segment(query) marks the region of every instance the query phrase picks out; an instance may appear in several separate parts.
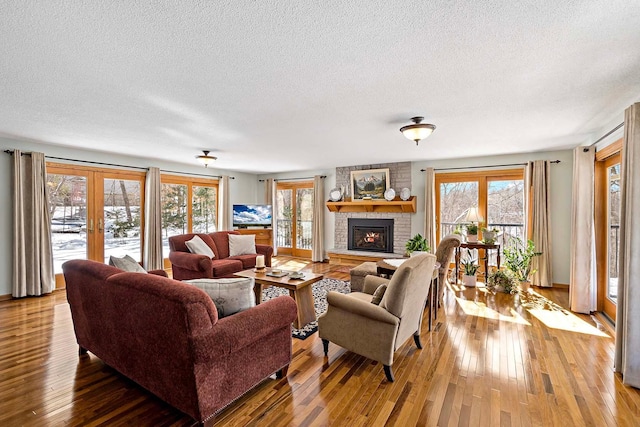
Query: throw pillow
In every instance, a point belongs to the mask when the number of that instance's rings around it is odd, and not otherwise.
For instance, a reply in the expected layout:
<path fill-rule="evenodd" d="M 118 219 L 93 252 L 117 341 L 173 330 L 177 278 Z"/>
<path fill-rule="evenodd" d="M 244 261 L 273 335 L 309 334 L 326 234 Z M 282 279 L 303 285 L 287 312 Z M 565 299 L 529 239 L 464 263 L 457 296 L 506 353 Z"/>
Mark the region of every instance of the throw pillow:
<path fill-rule="evenodd" d="M 194 236 L 191 240 L 185 242 L 185 244 L 191 253 L 205 255 L 212 259 L 216 256 L 215 255 L 212 249 L 198 236 Z"/>
<path fill-rule="evenodd" d="M 137 261 L 128 255 L 124 255 L 126 256 L 119 258 L 114 256 L 110 256 L 109 261 L 109 265 L 113 266 L 127 272 L 146 273 L 148 272 L 139 265 Z"/>
<path fill-rule="evenodd" d="M 255 235 L 241 235 L 229 234 L 229 250 L 230 256 L 234 256 L 252 254 L 256 254 L 255 239 Z"/>
<path fill-rule="evenodd" d="M 216 307 L 219 318 L 225 317 L 245 310 L 255 306 L 254 284 L 254 280 L 250 278 L 225 278 L 221 279 L 196 279 L 183 281 L 195 286 L 204 291 L 210 296 Z"/>
<path fill-rule="evenodd" d="M 379 305 L 385 293 L 387 288 L 387 284 L 383 284 L 379 286 L 378 287 L 374 293 L 371 302 L 372 303 L 376 305 Z"/>

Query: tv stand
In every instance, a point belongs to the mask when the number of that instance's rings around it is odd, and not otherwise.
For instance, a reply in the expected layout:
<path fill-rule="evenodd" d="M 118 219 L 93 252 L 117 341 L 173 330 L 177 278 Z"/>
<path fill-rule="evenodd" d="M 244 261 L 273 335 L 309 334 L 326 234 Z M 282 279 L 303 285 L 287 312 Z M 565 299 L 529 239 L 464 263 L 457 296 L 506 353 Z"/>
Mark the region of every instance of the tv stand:
<path fill-rule="evenodd" d="M 251 229 L 244 228 L 235 230 L 242 235 L 255 235 L 256 244 L 268 245 L 273 246 L 273 236 L 271 228 L 259 229 Z"/>

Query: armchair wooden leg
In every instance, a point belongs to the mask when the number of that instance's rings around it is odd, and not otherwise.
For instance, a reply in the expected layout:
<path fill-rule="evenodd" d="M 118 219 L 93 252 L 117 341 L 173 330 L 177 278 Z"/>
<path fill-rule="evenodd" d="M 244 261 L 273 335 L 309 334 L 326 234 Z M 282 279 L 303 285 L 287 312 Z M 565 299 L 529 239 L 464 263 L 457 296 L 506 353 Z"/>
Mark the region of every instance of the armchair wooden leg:
<path fill-rule="evenodd" d="M 328 353 L 329 341 L 325 339 L 322 339 L 323 347 L 324 351 L 324 355 L 327 356 L 328 356 Z"/>
<path fill-rule="evenodd" d="M 391 366 L 385 365 L 383 365 L 385 374 L 388 381 L 390 382 L 394 382 L 394 377 L 393 375 Z"/>
<path fill-rule="evenodd" d="M 277 379 L 281 379 L 287 376 L 289 365 L 287 365 L 276 372 L 276 377 Z"/>
<path fill-rule="evenodd" d="M 413 335 L 415 343 L 419 350 L 423 348 L 422 346 L 421 339 L 419 334 L 415 334 Z"/>

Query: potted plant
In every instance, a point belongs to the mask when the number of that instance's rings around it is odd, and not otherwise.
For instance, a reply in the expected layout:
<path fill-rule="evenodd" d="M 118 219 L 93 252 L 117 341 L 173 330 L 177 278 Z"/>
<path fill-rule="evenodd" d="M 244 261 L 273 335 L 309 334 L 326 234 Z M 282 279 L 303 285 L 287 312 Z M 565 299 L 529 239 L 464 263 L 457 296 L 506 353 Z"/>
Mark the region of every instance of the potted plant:
<path fill-rule="evenodd" d="M 542 252 L 536 252 L 534 244 L 532 240 L 528 240 L 526 246 L 524 244 L 521 239 L 516 238 L 515 243 L 504 249 L 505 264 L 507 269 L 511 271 L 516 279 L 521 283 L 521 286 L 524 291 L 529 291 L 531 276 L 537 271 L 532 269 L 532 262 L 533 258 L 542 254 Z"/>
<path fill-rule="evenodd" d="M 506 293 L 513 294 L 517 292 L 518 280 L 514 276 L 512 272 L 508 270 L 506 271 L 500 270 L 498 269 L 492 273 L 488 276 L 486 285 L 489 289 L 497 291 Z"/>
<path fill-rule="evenodd" d="M 500 233 L 500 230 L 497 228 L 490 228 L 492 229 L 482 227 L 484 228 L 481 229 L 484 243 L 489 244 L 494 244 L 496 240 Z"/>
<path fill-rule="evenodd" d="M 415 255 L 413 254 L 425 253 L 429 252 L 430 248 L 428 243 L 426 239 L 419 233 L 418 233 L 406 242 L 405 248 L 407 253 L 411 256 Z"/>
<path fill-rule="evenodd" d="M 475 287 L 477 282 L 476 274 L 479 268 L 478 264 L 475 263 L 476 260 L 468 259 L 461 262 L 463 269 L 463 285 L 466 287 Z"/>
<path fill-rule="evenodd" d="M 478 229 L 478 225 L 474 223 L 469 223 L 471 224 L 466 224 L 467 237 L 467 241 L 470 242 L 477 242 Z"/>

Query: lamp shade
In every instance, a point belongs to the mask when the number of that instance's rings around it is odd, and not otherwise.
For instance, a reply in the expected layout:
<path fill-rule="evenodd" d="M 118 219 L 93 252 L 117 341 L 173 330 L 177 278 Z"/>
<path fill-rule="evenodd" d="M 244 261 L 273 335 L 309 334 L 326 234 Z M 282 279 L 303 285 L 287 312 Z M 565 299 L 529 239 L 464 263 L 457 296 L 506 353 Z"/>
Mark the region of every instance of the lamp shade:
<path fill-rule="evenodd" d="M 467 212 L 463 219 L 463 222 L 470 223 L 479 223 L 483 221 L 483 217 L 479 214 L 478 207 L 470 207 L 467 211 Z"/>
<path fill-rule="evenodd" d="M 210 151 L 206 150 L 203 150 L 203 155 L 199 155 L 195 158 L 200 162 L 206 167 L 211 164 L 216 160 L 217 160 L 217 157 L 209 155 Z"/>
<path fill-rule="evenodd" d="M 435 129 L 435 125 L 431 124 L 421 123 L 424 119 L 423 117 L 413 117 L 411 120 L 415 123 L 404 126 L 399 129 L 406 138 L 416 142 L 417 146 L 419 141 L 428 137 Z"/>

